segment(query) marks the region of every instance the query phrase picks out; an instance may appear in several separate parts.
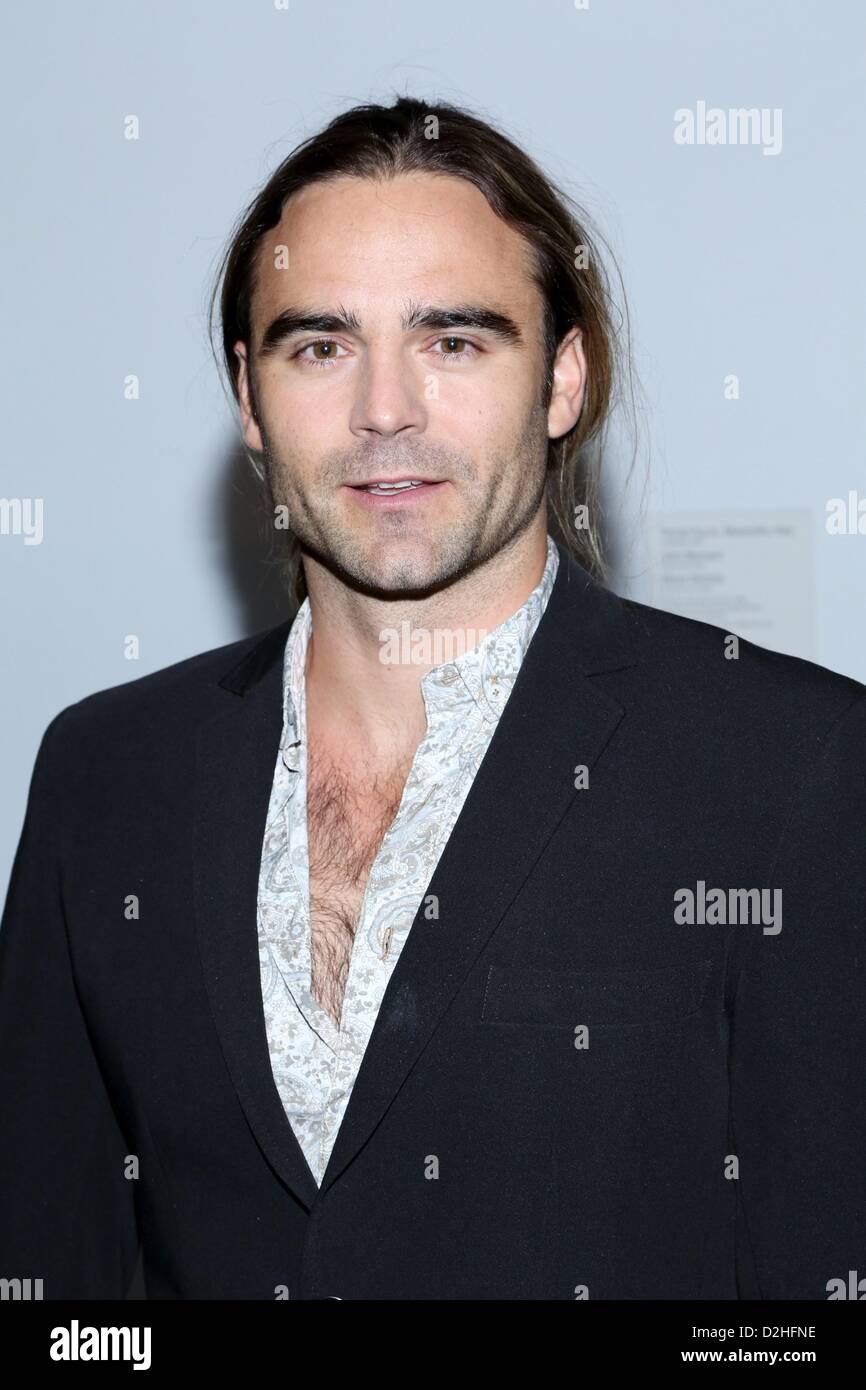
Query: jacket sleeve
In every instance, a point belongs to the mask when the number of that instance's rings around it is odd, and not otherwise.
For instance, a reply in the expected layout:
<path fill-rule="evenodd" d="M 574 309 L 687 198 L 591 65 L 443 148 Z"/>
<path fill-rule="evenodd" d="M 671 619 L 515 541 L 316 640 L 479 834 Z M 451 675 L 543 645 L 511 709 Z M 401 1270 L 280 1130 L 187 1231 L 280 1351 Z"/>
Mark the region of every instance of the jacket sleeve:
<path fill-rule="evenodd" d="M 821 1300 L 852 1296 L 851 1287 L 866 1276 L 866 697 L 859 696 L 804 755 L 798 792 L 791 807 L 769 886 L 781 888 L 781 930 L 775 934 L 756 924 L 733 928 L 751 934 L 733 1006 L 730 1061 L 732 1134 L 739 1165 L 736 1241 L 737 1278 L 740 1298 Z"/>
<path fill-rule="evenodd" d="M 23 829 L 15 858 L 0 933 L 0 1279 L 42 1281 L 41 1297 L 47 1299 L 126 1298 L 138 1251 L 133 1183 L 124 1176 L 125 1145 L 93 1050 L 75 986 L 62 901 L 58 814 L 63 775 L 54 762 L 58 728 L 69 711 L 64 711 L 46 728 L 33 770 Z"/>

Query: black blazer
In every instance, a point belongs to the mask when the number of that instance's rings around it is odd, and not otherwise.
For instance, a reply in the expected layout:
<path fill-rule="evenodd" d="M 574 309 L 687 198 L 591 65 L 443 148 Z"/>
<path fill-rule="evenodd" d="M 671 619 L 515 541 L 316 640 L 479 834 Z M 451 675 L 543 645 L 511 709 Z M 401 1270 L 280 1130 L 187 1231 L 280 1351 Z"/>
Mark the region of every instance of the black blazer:
<path fill-rule="evenodd" d="M 0 1277 L 42 1278 L 45 1298 L 125 1296 L 141 1240 L 148 1296 L 189 1299 L 827 1299 L 829 1281 L 866 1275 L 866 867 L 866 688 L 852 680 L 741 641 L 738 659 L 727 659 L 724 631 L 614 597 L 561 552 L 562 566 L 508 704 L 428 890 L 439 898 L 438 921 L 419 912 L 389 985 L 320 1191 L 284 1114 L 270 1068 L 260 989 L 255 908 L 261 844 L 281 726 L 281 658 L 290 623 L 77 702 L 51 721 L 39 749 L 0 938 Z M 675 893 L 710 888 L 782 889 L 782 927 L 677 922 Z"/>

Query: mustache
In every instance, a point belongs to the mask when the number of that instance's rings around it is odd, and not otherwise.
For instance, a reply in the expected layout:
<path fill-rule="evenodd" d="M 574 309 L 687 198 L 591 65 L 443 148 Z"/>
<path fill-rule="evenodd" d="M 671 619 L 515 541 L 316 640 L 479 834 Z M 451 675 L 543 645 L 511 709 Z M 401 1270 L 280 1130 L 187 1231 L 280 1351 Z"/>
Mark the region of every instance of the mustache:
<path fill-rule="evenodd" d="M 351 485 L 376 475 L 405 476 L 421 476 L 430 481 L 474 478 L 475 468 L 471 461 L 457 450 L 420 440 L 410 441 L 406 440 L 385 445 L 362 443 L 347 450 L 330 451 L 324 458 L 319 475 L 320 481 L 328 485 Z"/>

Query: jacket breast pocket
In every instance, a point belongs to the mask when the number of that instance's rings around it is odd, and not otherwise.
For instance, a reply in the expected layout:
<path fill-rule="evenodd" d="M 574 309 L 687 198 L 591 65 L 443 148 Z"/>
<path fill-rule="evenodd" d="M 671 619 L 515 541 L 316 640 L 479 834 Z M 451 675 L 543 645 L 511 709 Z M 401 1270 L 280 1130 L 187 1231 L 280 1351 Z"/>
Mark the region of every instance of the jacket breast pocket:
<path fill-rule="evenodd" d="M 580 1025 L 601 1028 L 631 1028 L 670 1024 L 699 1012 L 713 963 L 709 959 L 661 967 L 626 969 L 594 969 L 578 972 L 490 965 L 480 1016 L 483 1023 L 574 1029 Z"/>

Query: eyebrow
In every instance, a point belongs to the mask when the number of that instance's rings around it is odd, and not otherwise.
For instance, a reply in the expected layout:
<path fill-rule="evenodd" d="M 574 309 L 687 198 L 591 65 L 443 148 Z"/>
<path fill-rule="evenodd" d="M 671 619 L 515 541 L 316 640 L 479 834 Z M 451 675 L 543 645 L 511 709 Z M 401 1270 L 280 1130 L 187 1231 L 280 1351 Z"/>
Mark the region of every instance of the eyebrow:
<path fill-rule="evenodd" d="M 401 319 L 401 328 L 406 332 L 421 328 L 449 330 L 458 329 L 473 329 L 486 332 L 505 342 L 518 344 L 523 342 L 523 335 L 517 323 L 506 313 L 488 305 L 463 303 L 448 307 L 429 305 L 410 304 Z M 360 333 L 363 327 L 356 314 L 338 305 L 338 312 L 286 308 L 271 321 L 263 334 L 258 353 L 259 358 L 271 356 L 287 338 L 300 333 Z"/>

